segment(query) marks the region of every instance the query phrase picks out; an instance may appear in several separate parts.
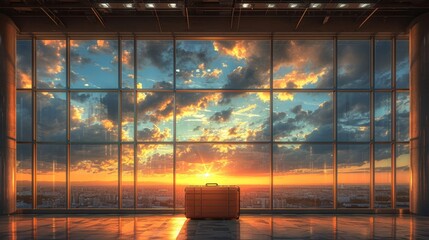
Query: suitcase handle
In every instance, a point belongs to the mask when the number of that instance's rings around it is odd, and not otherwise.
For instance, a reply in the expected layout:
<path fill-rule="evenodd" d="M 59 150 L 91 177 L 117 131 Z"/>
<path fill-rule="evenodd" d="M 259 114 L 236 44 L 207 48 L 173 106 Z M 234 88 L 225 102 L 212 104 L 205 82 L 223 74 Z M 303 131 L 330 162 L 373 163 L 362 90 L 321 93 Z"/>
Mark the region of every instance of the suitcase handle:
<path fill-rule="evenodd" d="M 218 183 L 207 183 L 205 185 L 208 187 L 212 186 L 210 187 L 218 186 Z"/>

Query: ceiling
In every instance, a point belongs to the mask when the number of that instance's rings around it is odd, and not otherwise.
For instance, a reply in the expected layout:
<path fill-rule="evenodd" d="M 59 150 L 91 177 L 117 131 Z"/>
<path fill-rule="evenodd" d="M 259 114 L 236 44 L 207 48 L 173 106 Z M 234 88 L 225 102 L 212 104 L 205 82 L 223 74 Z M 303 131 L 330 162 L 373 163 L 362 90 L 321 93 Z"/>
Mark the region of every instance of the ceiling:
<path fill-rule="evenodd" d="M 380 33 L 384 32 L 397 34 L 406 33 L 409 25 L 418 16 L 429 12 L 429 1 L 423 0 L 332 0 L 296 1 L 274 0 L 270 1 L 250 0 L 172 0 L 166 1 L 156 0 L 150 1 L 130 0 L 5 0 L 0 2 L 0 13 L 8 16 L 14 21 L 21 33 L 95 33 L 151 33 L 155 34 L 221 32 L 226 34 L 231 33 L 337 33 L 364 33 L 373 32 Z"/>

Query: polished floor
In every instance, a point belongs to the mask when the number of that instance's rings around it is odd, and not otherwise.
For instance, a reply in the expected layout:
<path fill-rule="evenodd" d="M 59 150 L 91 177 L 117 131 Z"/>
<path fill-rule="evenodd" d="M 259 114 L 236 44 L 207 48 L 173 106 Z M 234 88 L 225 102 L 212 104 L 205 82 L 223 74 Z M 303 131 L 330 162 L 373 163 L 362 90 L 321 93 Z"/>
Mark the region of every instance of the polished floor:
<path fill-rule="evenodd" d="M 16 215 L 12 216 L 0 216 L 0 239 L 99 239 L 103 240 L 112 239 L 256 239 L 260 240 L 265 239 L 429 239 L 429 217 L 420 217 L 409 215 L 242 215 L 239 220 L 188 220 L 182 215 L 36 215 Z"/>

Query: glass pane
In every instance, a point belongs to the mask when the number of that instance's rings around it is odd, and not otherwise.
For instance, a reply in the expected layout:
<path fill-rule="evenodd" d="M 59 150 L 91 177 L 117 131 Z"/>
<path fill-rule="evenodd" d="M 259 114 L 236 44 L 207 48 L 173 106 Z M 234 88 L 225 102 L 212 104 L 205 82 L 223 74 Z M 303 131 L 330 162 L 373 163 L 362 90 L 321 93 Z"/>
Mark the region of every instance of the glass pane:
<path fill-rule="evenodd" d="M 66 141 L 67 112 L 67 101 L 65 92 L 37 92 L 37 140 L 40 141 L 62 142 Z"/>
<path fill-rule="evenodd" d="M 176 87 L 182 89 L 254 89 L 269 88 L 270 80 L 270 41 L 244 40 L 220 40 L 208 41 L 186 40 L 180 40 L 176 42 Z"/>
<path fill-rule="evenodd" d="M 47 145 L 39 144 L 37 147 L 37 208 L 66 208 L 66 174 L 67 154 L 66 145 Z"/>
<path fill-rule="evenodd" d="M 134 92 L 123 92 L 122 95 L 122 137 L 122 141 L 134 141 L 134 123 L 135 117 L 134 119 L 135 113 L 134 105 L 135 99 L 134 95 L 135 96 Z"/>
<path fill-rule="evenodd" d="M 391 105 L 392 104 L 391 99 L 391 92 L 376 92 L 374 96 L 374 135 L 375 141 L 391 141 Z"/>
<path fill-rule="evenodd" d="M 375 67 L 374 72 L 375 70 L 374 87 L 377 89 L 390 89 L 392 81 L 391 82 L 392 73 L 391 75 L 392 65 L 392 46 L 391 40 L 375 40 Z"/>
<path fill-rule="evenodd" d="M 20 209 L 23 208 L 32 208 L 33 197 L 32 190 L 32 144 L 17 144 L 17 148 L 16 153 L 17 154 L 16 161 L 16 208 Z"/>
<path fill-rule="evenodd" d="M 134 208 L 134 172 L 134 144 L 123 144 L 122 147 L 122 204 L 121 208 Z"/>
<path fill-rule="evenodd" d="M 30 40 L 17 40 L 16 44 L 16 88 L 32 88 L 32 41 Z"/>
<path fill-rule="evenodd" d="M 118 98 L 118 92 L 112 92 L 106 93 L 100 92 L 71 92 L 71 112 L 70 116 L 71 132 L 71 141 L 93 142 L 118 141 L 118 107 L 119 103 Z"/>
<path fill-rule="evenodd" d="M 121 65 L 122 63 L 122 88 L 134 89 L 134 41 L 132 40 L 122 40 L 121 43 L 122 53 L 121 59 L 122 57 Z"/>
<path fill-rule="evenodd" d="M 333 87 L 333 40 L 280 40 L 278 41 L 274 41 L 273 52 L 273 82 L 274 88 L 294 88 L 305 89 L 324 88 L 324 89 Z"/>
<path fill-rule="evenodd" d="M 71 88 L 118 88 L 118 40 L 99 40 L 70 40 L 70 82 Z"/>
<path fill-rule="evenodd" d="M 337 194 L 337 206 L 340 208 L 369 208 L 370 190 L 370 176 L 369 145 L 359 144 L 350 145 L 339 144 L 337 150 L 337 168 L 338 172 L 337 179 L 338 177 Z"/>
<path fill-rule="evenodd" d="M 137 40 L 137 89 L 173 89 L 173 77 L 174 59 L 173 51 L 174 53 L 173 41 L 151 40 Z"/>
<path fill-rule="evenodd" d="M 374 208 L 391 208 L 391 187 L 392 179 L 391 156 L 391 144 L 375 144 L 374 151 L 375 167 L 374 165 L 375 173 L 375 197 Z"/>
<path fill-rule="evenodd" d="M 409 122 L 410 108 L 410 102 L 409 93 L 407 92 L 397 92 L 396 107 L 396 137 L 397 141 L 409 141 L 409 128 L 410 120 Z"/>
<path fill-rule="evenodd" d="M 32 92 L 28 91 L 22 92 L 24 91 L 17 91 L 16 94 L 16 128 L 17 126 L 16 133 L 17 141 L 32 141 L 32 119 L 33 121 L 32 112 Z"/>
<path fill-rule="evenodd" d="M 36 40 L 36 46 L 37 86 L 39 88 L 45 89 L 50 88 L 66 88 L 66 40 Z"/>
<path fill-rule="evenodd" d="M 396 43 L 396 87 L 399 88 L 403 88 L 408 89 L 409 87 L 409 71 L 410 67 L 409 58 L 409 41 L 407 40 L 398 40 Z"/>
<path fill-rule="evenodd" d="M 327 93 L 275 92 L 273 98 L 274 96 L 273 106 L 274 110 L 273 115 L 273 132 L 275 141 L 333 141 L 333 120 L 332 93 Z"/>
<path fill-rule="evenodd" d="M 241 190 L 240 196 L 241 208 L 261 208 L 266 209 L 270 207 L 270 145 L 266 144 L 178 144 L 176 148 L 176 207 L 180 208 L 184 208 L 184 187 L 188 185 L 203 185 L 206 183 L 217 183 L 221 185 L 239 185 Z"/>
<path fill-rule="evenodd" d="M 274 145 L 273 168 L 273 189 L 273 200 L 274 208 L 333 208 L 333 148 L 331 144 L 293 144 L 289 145 L 283 144 L 281 145 Z"/>
<path fill-rule="evenodd" d="M 266 141 L 270 139 L 269 116 L 269 108 L 270 93 L 266 92 L 254 93 L 178 93 L 176 103 L 177 134 L 176 136 L 178 141 Z"/>
<path fill-rule="evenodd" d="M 338 141 L 358 142 L 359 141 L 369 141 L 370 133 L 370 102 L 369 93 L 365 92 L 339 92 L 337 95 L 337 133 Z"/>
<path fill-rule="evenodd" d="M 396 208 L 409 208 L 409 200 L 410 182 L 411 178 L 410 163 L 410 153 L 408 144 L 397 144 L 396 153 Z"/>
<path fill-rule="evenodd" d="M 70 178 L 71 194 L 70 199 L 72 208 L 118 208 L 118 152 L 117 145 L 71 145 L 70 168 Z"/>
<path fill-rule="evenodd" d="M 369 89 L 370 71 L 370 40 L 339 40 L 337 44 L 338 44 L 338 54 L 337 58 L 338 72 L 337 87 L 343 89 Z"/>
<path fill-rule="evenodd" d="M 150 92 L 146 93 L 138 92 L 137 99 L 137 137 L 139 141 L 150 141 L 154 142 L 171 141 L 173 140 L 173 123 L 174 101 L 174 96 L 172 93 L 156 92 Z"/>
<path fill-rule="evenodd" d="M 137 208 L 173 208 L 173 145 L 152 145 L 142 144 L 138 146 L 137 153 L 138 169 L 137 176 L 138 174 L 137 187 Z"/>

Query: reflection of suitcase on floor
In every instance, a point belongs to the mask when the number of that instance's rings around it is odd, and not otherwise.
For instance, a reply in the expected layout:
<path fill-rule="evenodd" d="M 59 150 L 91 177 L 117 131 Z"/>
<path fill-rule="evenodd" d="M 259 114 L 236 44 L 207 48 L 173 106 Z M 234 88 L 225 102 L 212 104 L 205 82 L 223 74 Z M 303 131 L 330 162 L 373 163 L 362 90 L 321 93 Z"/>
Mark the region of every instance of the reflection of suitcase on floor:
<path fill-rule="evenodd" d="M 240 212 L 240 188 L 237 186 L 220 186 L 215 183 L 208 183 L 204 186 L 189 186 L 185 188 L 185 214 L 187 218 L 216 218 L 229 219 L 233 218 L 238 219 Z"/>

